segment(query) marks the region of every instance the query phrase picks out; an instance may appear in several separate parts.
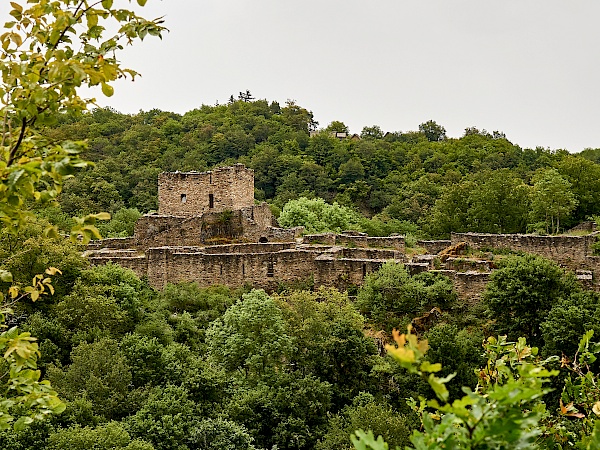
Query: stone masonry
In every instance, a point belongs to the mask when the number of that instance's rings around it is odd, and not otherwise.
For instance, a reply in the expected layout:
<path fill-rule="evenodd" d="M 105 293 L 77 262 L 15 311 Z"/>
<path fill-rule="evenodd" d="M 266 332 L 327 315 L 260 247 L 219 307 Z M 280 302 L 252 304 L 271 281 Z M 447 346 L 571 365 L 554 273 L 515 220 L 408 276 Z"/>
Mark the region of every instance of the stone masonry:
<path fill-rule="evenodd" d="M 229 167 L 225 167 L 206 172 L 188 172 L 160 173 L 158 181 L 159 214 L 184 217 L 196 216 L 206 212 L 222 212 L 228 210 L 236 210 L 254 206 L 254 176 L 253 171 L 240 164 Z"/>
<path fill-rule="evenodd" d="M 137 221 L 133 237 L 101 240 L 89 245 L 87 253 L 93 265 L 111 261 L 131 269 L 141 277 L 146 277 L 153 287 L 161 289 L 168 283 L 191 281 L 204 286 L 219 284 L 236 287 L 247 284 L 268 290 L 276 290 L 282 283 L 335 286 L 341 289 L 362 284 L 365 276 L 375 271 L 386 261 L 404 263 L 411 274 L 427 271 L 435 271 L 448 275 L 453 281 L 460 298 L 468 302 L 477 302 L 495 267 L 492 261 L 455 257 L 443 261 L 435 255 L 451 245 L 466 243 L 468 248 L 480 250 L 501 248 L 538 254 L 554 260 L 566 268 L 580 272 L 589 286 L 598 286 L 593 275 L 600 272 L 600 257 L 592 256 L 591 247 L 597 235 L 570 236 L 499 235 L 470 233 L 453 233 L 450 241 L 418 241 L 419 246 L 426 249 L 427 255 L 406 256 L 404 236 L 378 238 L 355 232 L 331 233 L 301 236 L 302 228 L 288 229 L 278 228 L 268 204 L 254 205 L 254 172 L 240 164 L 207 172 L 164 173 L 159 176 L 159 213 L 145 215 Z"/>

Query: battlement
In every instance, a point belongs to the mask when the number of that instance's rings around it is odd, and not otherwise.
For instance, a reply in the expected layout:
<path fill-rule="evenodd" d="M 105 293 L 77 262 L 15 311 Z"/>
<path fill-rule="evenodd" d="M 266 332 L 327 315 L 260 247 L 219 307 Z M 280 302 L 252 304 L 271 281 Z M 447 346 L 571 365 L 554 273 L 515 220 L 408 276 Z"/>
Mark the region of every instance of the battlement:
<path fill-rule="evenodd" d="M 254 205 L 254 171 L 241 164 L 235 164 L 234 166 L 219 168 L 212 171 L 202 172 L 167 172 L 159 174 L 158 181 L 158 194 L 159 214 L 183 217 L 197 216 L 207 212 L 220 212 L 228 210 L 237 210 Z"/>

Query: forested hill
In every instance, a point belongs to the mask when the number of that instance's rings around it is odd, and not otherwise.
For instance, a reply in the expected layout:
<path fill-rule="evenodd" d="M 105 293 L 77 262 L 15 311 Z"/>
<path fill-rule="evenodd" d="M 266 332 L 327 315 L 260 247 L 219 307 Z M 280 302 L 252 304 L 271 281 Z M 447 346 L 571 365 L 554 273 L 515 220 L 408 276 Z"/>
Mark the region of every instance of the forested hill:
<path fill-rule="evenodd" d="M 381 224 L 392 224 L 401 231 L 407 228 L 430 237 L 441 237 L 452 231 L 518 232 L 556 229 L 556 221 L 563 228 L 600 213 L 600 149 L 590 149 L 578 154 L 540 148 L 524 149 L 506 139 L 503 133 L 467 128 L 462 138 L 447 138 L 443 126 L 431 121 L 422 124 L 416 132 L 385 132 L 377 126 L 365 127 L 359 134 L 342 139 L 334 137 L 336 132 L 349 132 L 343 122 L 334 122 L 311 138 L 309 132 L 318 126 L 310 111 L 292 102 L 281 107 L 277 102 L 232 100 L 228 104 L 202 107 L 181 115 L 155 110 L 134 115 L 121 114 L 110 109 L 97 109 L 81 117 L 61 117 L 52 134 L 55 138 L 88 139 L 91 147 L 85 157 L 96 162 L 95 167 L 82 173 L 68 183 L 61 199 L 63 213 L 72 215 L 103 210 L 114 213 L 125 207 L 145 212 L 157 208 L 157 175 L 162 171 L 206 170 L 216 166 L 240 162 L 255 170 L 256 200 L 265 200 L 280 209 L 289 199 L 320 197 L 328 201 L 352 207 Z"/>

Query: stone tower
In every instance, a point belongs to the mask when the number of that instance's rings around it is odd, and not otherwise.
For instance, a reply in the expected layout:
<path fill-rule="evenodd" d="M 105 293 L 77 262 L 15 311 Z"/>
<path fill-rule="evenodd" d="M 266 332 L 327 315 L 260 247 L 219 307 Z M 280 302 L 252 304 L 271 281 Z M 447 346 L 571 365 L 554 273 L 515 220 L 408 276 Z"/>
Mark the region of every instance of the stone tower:
<path fill-rule="evenodd" d="M 206 172 L 169 172 L 161 173 L 158 178 L 158 190 L 159 214 L 183 217 L 197 216 L 207 212 L 221 212 L 227 210 L 237 210 L 254 205 L 254 172 L 240 163 L 233 166 L 220 168 Z"/>

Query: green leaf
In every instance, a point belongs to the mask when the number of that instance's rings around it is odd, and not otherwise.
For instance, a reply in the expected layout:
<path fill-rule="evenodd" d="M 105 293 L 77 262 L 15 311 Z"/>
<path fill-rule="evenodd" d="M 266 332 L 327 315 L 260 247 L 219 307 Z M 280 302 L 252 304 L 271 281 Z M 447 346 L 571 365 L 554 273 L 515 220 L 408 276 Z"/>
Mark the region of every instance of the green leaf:
<path fill-rule="evenodd" d="M 13 279 L 12 273 L 6 270 L 0 270 L 0 279 L 3 283 L 4 282 L 12 283 Z"/>
<path fill-rule="evenodd" d="M 23 10 L 22 6 L 15 2 L 10 2 L 11 6 L 16 10 L 21 13 L 23 12 Z"/>
<path fill-rule="evenodd" d="M 15 422 L 14 427 L 15 431 L 20 431 L 24 430 L 27 426 L 33 422 L 33 419 L 30 417 L 24 416 L 22 417 L 21 417 Z"/>
<path fill-rule="evenodd" d="M 435 363 L 433 364 L 427 361 L 425 361 L 420 365 L 420 370 L 424 372 L 438 372 L 442 370 L 442 365 L 439 363 Z"/>
<path fill-rule="evenodd" d="M 102 5 L 105 9 L 109 9 L 111 8 L 113 4 L 113 0 L 102 0 Z"/>
<path fill-rule="evenodd" d="M 137 3 L 141 6 L 145 6 L 145 5 L 147 1 L 148 0 L 137 0 Z"/>
<path fill-rule="evenodd" d="M 111 217 L 110 213 L 106 212 L 100 212 L 100 213 L 89 215 L 92 217 L 98 220 L 110 220 L 111 218 Z"/>
<path fill-rule="evenodd" d="M 108 84 L 103 82 L 101 85 L 101 87 L 102 91 L 105 96 L 110 97 L 114 94 L 114 88 Z"/>

